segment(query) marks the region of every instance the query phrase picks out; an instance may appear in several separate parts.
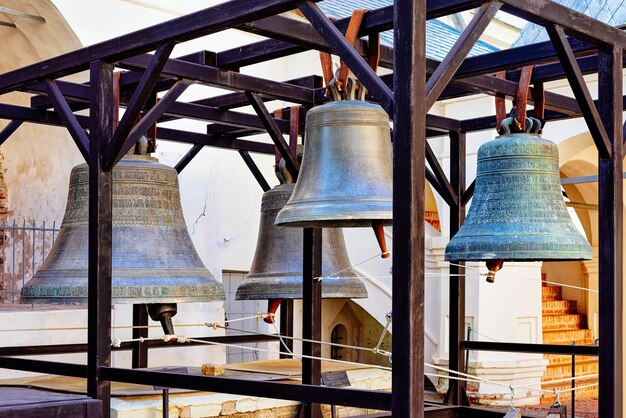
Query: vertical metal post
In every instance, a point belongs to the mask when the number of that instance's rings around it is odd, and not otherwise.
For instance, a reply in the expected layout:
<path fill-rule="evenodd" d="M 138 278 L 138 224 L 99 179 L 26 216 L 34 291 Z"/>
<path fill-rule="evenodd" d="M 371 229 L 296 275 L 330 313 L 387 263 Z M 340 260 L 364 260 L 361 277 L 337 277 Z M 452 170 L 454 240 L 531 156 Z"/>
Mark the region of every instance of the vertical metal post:
<path fill-rule="evenodd" d="M 601 342 L 599 349 L 599 415 L 603 417 L 623 417 L 623 335 L 622 331 L 623 315 L 623 264 L 622 260 L 623 248 L 623 174 L 622 79 L 622 58 L 623 52 L 621 48 L 615 46 L 599 48 L 598 91 L 598 111 L 612 144 L 611 159 L 599 158 L 599 295 L 599 331 Z"/>
<path fill-rule="evenodd" d="M 451 370 L 458 371 L 464 371 L 466 367 L 464 353 L 459 344 L 464 339 L 465 321 L 465 277 L 461 276 L 466 270 L 458 265 L 464 263 L 460 262 L 449 266 L 449 365 Z M 466 136 L 464 132 L 450 132 L 450 182 L 457 198 L 457 204 L 450 207 L 450 237 L 454 236 L 458 231 L 465 217 L 465 207 L 462 202 L 462 197 L 465 190 L 466 176 Z M 465 382 L 451 379 L 447 396 L 447 403 L 453 405 L 468 404 L 465 394 Z"/>
<path fill-rule="evenodd" d="M 394 224 L 393 245 L 393 324 L 392 345 L 395 349 L 392 376 L 392 416 L 406 418 L 422 418 L 424 414 L 424 200 L 425 174 L 425 82 L 426 78 L 425 59 L 425 32 L 426 0 L 396 0 L 394 10 L 394 62 L 393 85 L 394 96 L 393 111 L 394 136 L 393 171 L 393 220 Z"/>
<path fill-rule="evenodd" d="M 575 367 L 576 369 L 576 356 L 574 353 L 572 356 L 572 374 L 571 372 L 572 377 L 571 386 L 572 390 L 571 401 L 571 414 L 572 418 L 575 418 L 575 413 L 576 393 L 575 389 L 576 387 L 576 381 L 575 383 L 576 372 Z M 572 345 L 575 345 L 575 342 L 573 342 Z"/>
<path fill-rule="evenodd" d="M 288 337 L 293 337 L 293 299 L 286 299 L 282 301 L 280 311 L 280 331 L 281 335 Z M 287 350 L 293 351 L 293 339 L 283 339 Z M 293 356 L 286 354 L 281 354 L 279 358 L 290 358 Z M 285 350 L 285 347 L 281 347 L 281 351 Z"/>
<path fill-rule="evenodd" d="M 321 341 L 321 281 L 315 278 L 321 277 L 322 259 L 322 228 L 305 228 L 303 236 L 303 306 L 302 327 L 303 339 Z M 319 385 L 321 381 L 321 361 L 303 357 L 302 364 L 302 383 L 307 384 Z M 320 344 L 303 341 L 302 346 L 303 356 L 321 357 L 321 348 Z M 304 408 L 304 418 L 322 418 L 321 410 L 318 404 L 305 403 Z"/>
<path fill-rule="evenodd" d="M 147 338 L 149 329 L 146 327 L 148 324 L 148 313 L 146 304 L 133 304 L 133 326 L 132 337 L 133 339 L 142 338 L 140 337 Z M 146 343 L 138 341 L 134 343 L 132 351 L 132 368 L 144 368 L 148 367 L 148 347 Z"/>
<path fill-rule="evenodd" d="M 113 134 L 114 121 L 113 117 L 114 103 L 112 79 L 113 75 L 113 65 L 99 61 L 93 61 L 90 66 L 90 131 L 89 176 L 88 279 L 88 373 L 87 390 L 89 396 L 102 401 L 103 415 L 106 418 L 110 417 L 110 382 L 101 380 L 99 370 L 100 366 L 111 366 L 111 290 L 112 256 L 111 244 L 112 240 L 112 171 L 104 171 L 102 167 L 102 154 Z"/>

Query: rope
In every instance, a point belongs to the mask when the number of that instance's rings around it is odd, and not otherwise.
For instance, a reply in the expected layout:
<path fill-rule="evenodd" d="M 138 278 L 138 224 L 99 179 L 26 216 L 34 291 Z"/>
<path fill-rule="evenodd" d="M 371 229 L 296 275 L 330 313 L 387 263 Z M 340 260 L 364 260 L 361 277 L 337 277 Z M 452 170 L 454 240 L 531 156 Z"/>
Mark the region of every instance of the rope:
<path fill-rule="evenodd" d="M 488 339 L 495 342 L 499 342 L 499 341 L 491 337 L 486 335 L 479 332 L 475 329 L 470 327 L 469 330 L 472 333 L 478 334 L 478 335 Z"/>
<path fill-rule="evenodd" d="M 271 322 L 278 337 L 282 345 L 288 353 L 289 353 L 294 357 L 299 358 L 299 357 L 295 355 L 292 351 L 287 345 L 285 341 L 282 339 L 284 338 L 280 333 L 276 325 L 274 318 L 272 316 L 272 322 Z"/>
<path fill-rule="evenodd" d="M 335 276 L 343 272 L 350 270 L 355 267 L 356 267 L 381 256 L 384 253 L 379 253 L 375 255 L 357 263 L 353 264 L 350 266 L 341 270 L 332 273 L 322 277 L 317 277 L 318 280 L 323 280 L 332 279 L 332 276 Z M 389 253 L 391 252 L 386 252 Z"/>
<path fill-rule="evenodd" d="M 18 331 L 23 332 L 56 331 L 67 331 L 84 330 L 88 330 L 88 327 L 56 327 L 54 328 L 33 328 L 11 329 L 0 329 L 0 332 L 14 332 Z M 162 328 L 161 325 L 132 326 L 126 326 L 122 325 L 120 326 L 112 326 L 111 329 L 137 329 L 158 328 Z M 174 324 L 175 327 L 203 327 L 207 326 L 207 323 L 199 323 L 195 324 Z"/>
<path fill-rule="evenodd" d="M 588 288 L 557 282 L 534 278 L 518 276 L 507 276 L 512 278 L 540 282 L 553 285 L 580 290 L 596 293 L 600 292 L 596 289 Z M 468 266 L 461 264 L 454 263 L 447 261 L 428 258 L 424 258 L 427 261 L 433 262 L 450 266 L 455 266 L 465 268 L 467 269 L 480 271 L 482 269 L 480 267 Z M 487 273 L 482 273 L 478 276 L 487 276 Z M 452 276 L 464 276 L 461 274 L 457 275 Z"/>
<path fill-rule="evenodd" d="M 289 355 L 290 353 L 277 350 L 264 349 L 257 347 L 250 347 L 241 345 L 199 340 L 191 338 L 187 341 L 208 345 L 214 345 L 258 351 L 273 354 L 285 355 Z M 302 358 L 306 358 L 316 360 L 325 361 L 343 364 L 351 365 L 355 365 L 361 367 L 365 366 L 379 369 L 388 371 L 392 371 L 391 367 L 387 367 L 378 365 L 354 362 L 342 360 L 300 354 L 299 356 Z"/>
<path fill-rule="evenodd" d="M 358 350 L 370 352 L 377 352 L 373 350 L 377 348 L 370 348 L 329 342 L 295 337 L 276 334 L 264 333 L 260 332 L 241 329 L 221 326 L 218 324 L 216 324 L 217 327 L 231 330 L 240 332 L 263 336 L 277 337 L 285 339 L 297 341 L 314 343 L 318 344 L 338 347 Z M 380 350 L 376 353 L 387 356 L 388 356 L 392 354 L 383 350 Z M 390 354 L 388 355 L 384 353 L 386 353 Z"/>

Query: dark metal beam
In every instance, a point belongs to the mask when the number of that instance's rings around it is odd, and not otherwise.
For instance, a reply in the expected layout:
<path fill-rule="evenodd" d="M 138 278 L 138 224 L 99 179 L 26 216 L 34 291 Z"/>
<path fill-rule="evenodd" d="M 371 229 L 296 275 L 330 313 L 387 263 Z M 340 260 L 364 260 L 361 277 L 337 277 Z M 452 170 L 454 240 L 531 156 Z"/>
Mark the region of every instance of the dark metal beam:
<path fill-rule="evenodd" d="M 90 397 L 101 400 L 103 404 L 104 418 L 110 417 L 110 382 L 102 378 L 99 368 L 111 365 L 111 336 L 112 240 L 112 173 L 102 168 L 102 155 L 113 135 L 115 124 L 115 100 L 113 90 L 113 65 L 95 60 L 91 65 L 90 72 L 91 87 L 89 173 L 88 278 L 88 351 L 87 360 L 88 371 L 87 392 Z"/>
<path fill-rule="evenodd" d="M 0 357 L 0 368 L 15 370 L 28 371 L 38 373 L 43 373 L 84 378 L 88 377 L 88 366 L 76 364 L 27 359 L 11 357 Z"/>
<path fill-rule="evenodd" d="M 18 128 L 22 125 L 23 121 L 19 120 L 11 120 L 0 132 L 0 145 L 2 145 Z"/>
<path fill-rule="evenodd" d="M 583 116 L 598 150 L 599 154 L 606 158 L 611 155 L 611 145 L 606 131 L 603 125 L 598 112 L 579 67 L 578 66 L 573 52 L 561 27 L 554 25 L 548 25 L 546 29 L 557 52 L 566 74 L 571 87 L 582 111 Z"/>
<path fill-rule="evenodd" d="M 286 167 L 294 179 L 297 178 L 300 168 L 300 164 L 293 152 L 292 152 L 281 131 L 276 124 L 275 120 L 271 115 L 263 102 L 258 96 L 250 92 L 245 92 L 251 104 L 275 145 L 286 163 Z"/>
<path fill-rule="evenodd" d="M 175 167 L 174 167 L 178 174 L 183 170 L 204 147 L 204 145 L 194 144 L 190 150 L 186 153 L 176 165 Z"/>
<path fill-rule="evenodd" d="M 265 193 L 271 189 L 271 188 L 256 164 L 250 155 L 248 151 L 239 150 L 239 153 L 247 166 Z"/>
<path fill-rule="evenodd" d="M 599 347 L 595 346 L 569 345 L 543 344 L 527 343 L 487 342 L 489 341 L 460 341 L 461 347 L 466 350 L 485 351 L 508 352 L 547 354 L 574 355 L 599 356 Z"/>
<path fill-rule="evenodd" d="M 599 152 L 598 172 L 599 232 L 599 273 L 599 327 L 600 341 L 599 374 L 599 416 L 616 417 L 624 415 L 623 396 L 624 375 L 623 352 L 623 196 L 623 167 L 622 68 L 623 52 L 621 47 L 601 49 L 600 54 L 598 81 L 598 111 L 609 138 L 611 159 Z"/>
<path fill-rule="evenodd" d="M 376 73 L 347 40 L 339 30 L 332 24 L 328 18 L 319 8 L 314 2 L 306 1 L 299 4 L 299 9 L 313 25 L 331 47 L 342 59 L 359 80 L 388 114 L 392 115 L 393 109 L 393 94 L 387 85 L 380 79 Z"/>
<path fill-rule="evenodd" d="M 70 108 L 63 95 L 56 84 L 54 80 L 46 80 L 45 84 L 49 97 L 53 104 L 54 108 L 65 125 L 85 161 L 89 161 L 89 139 L 85 131 Z"/>
<path fill-rule="evenodd" d="M 255 0 L 240 0 L 236 2 L 227 2 L 163 23 L 159 24 L 52 58 L 0 75 L 0 94 L 46 79 L 54 79 L 87 69 L 91 61 L 100 60 L 113 62 L 153 50 L 160 45 L 171 42 L 181 42 L 220 31 L 244 23 L 287 11 L 296 7 L 298 0 L 266 0 L 262 2 Z"/>
<path fill-rule="evenodd" d="M 424 232 L 424 208 L 426 124 L 425 91 L 426 70 L 425 65 L 425 34 L 426 0 L 396 0 L 394 12 L 394 66 L 393 83 L 394 87 L 393 174 L 394 181 L 393 194 L 393 222 L 395 226 L 393 237 L 393 322 L 392 347 L 401 347 L 400 353 L 394 354 L 392 376 L 392 416 L 397 417 L 423 418 L 424 414 L 424 256 L 423 248 Z"/>
<path fill-rule="evenodd" d="M 462 33 L 441 63 L 428 80 L 426 84 L 426 108 L 428 111 L 437 100 L 475 44 L 491 21 L 502 4 L 500 2 L 492 0 L 483 4 L 474 16 L 469 24 Z"/>
<path fill-rule="evenodd" d="M 121 146 L 114 146 L 115 136 L 108 148 L 105 157 L 105 167 L 113 167 L 134 145 L 147 130 L 157 122 L 160 117 L 193 82 L 186 79 L 182 79 L 177 82 L 135 125 L 127 134 L 125 138 L 121 138 Z M 116 135 L 120 128 L 117 128 Z"/>
<path fill-rule="evenodd" d="M 156 50 L 144 72 L 134 93 L 114 133 L 112 140 L 108 145 L 104 157 L 104 168 L 109 170 L 134 143 L 128 146 L 129 138 L 129 134 L 136 122 L 138 117 L 146 104 L 149 98 L 153 93 L 153 89 L 158 80 L 161 71 L 165 65 L 174 47 L 174 43 L 169 43 L 164 45 L 160 45 Z"/>
<path fill-rule="evenodd" d="M 236 379 L 221 377 L 215 377 L 143 370 L 137 370 L 108 367 L 103 367 L 101 371 L 103 378 L 118 382 L 123 382 L 181 388 L 185 389 L 235 394 L 301 401 L 306 399 L 321 404 L 338 404 L 378 410 L 390 410 L 391 394 L 379 391 L 375 391 L 325 387 L 305 384 L 295 384 Z"/>

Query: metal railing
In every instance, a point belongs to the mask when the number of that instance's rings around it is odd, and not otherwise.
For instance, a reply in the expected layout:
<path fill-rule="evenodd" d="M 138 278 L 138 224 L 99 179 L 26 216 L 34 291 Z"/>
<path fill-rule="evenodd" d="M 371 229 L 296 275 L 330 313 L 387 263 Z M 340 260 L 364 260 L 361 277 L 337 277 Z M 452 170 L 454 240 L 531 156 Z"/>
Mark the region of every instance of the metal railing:
<path fill-rule="evenodd" d="M 11 222 L 3 221 L 0 225 L 0 264 L 0 303 L 18 303 L 21 288 L 35 273 L 43 263 L 50 250 L 58 232 L 56 222 L 53 222 L 51 227 L 46 226 L 45 220 L 38 226 L 36 221 L 27 224 L 25 220 L 20 224 L 15 219 Z"/>

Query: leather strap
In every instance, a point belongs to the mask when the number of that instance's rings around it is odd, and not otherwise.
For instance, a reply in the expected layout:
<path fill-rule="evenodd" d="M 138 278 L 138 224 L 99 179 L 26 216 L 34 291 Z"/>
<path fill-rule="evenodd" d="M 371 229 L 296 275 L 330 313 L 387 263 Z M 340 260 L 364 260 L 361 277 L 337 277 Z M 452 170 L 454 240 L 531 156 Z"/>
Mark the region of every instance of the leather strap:
<path fill-rule="evenodd" d="M 526 116 L 526 110 L 529 88 L 533 70 L 533 66 L 527 66 L 522 68 L 516 96 L 516 100 L 515 115 L 516 123 L 521 132 L 525 132 Z"/>
<path fill-rule="evenodd" d="M 365 14 L 367 13 L 367 9 L 356 9 L 353 13 L 346 31 L 345 37 L 351 45 L 354 45 L 358 37 L 358 33 Z M 332 81 L 335 77 L 333 70 L 333 65 L 331 53 L 327 52 L 320 52 L 320 60 L 322 68 L 325 85 L 327 86 L 327 95 L 331 95 L 329 89 Z M 342 59 L 336 86 L 341 90 L 345 87 L 349 73 L 349 69 Z"/>
<path fill-rule="evenodd" d="M 504 97 L 500 96 L 496 96 L 495 100 L 496 122 L 496 129 L 499 133 L 500 129 L 501 123 L 507 116 L 506 111 L 506 101 Z M 500 71 L 495 74 L 496 77 L 506 79 L 506 71 Z"/>
<path fill-rule="evenodd" d="M 354 10 L 345 35 L 347 41 L 352 45 L 354 45 L 357 39 L 359 30 L 364 16 L 367 11 L 366 9 L 358 9 Z M 346 86 L 348 76 L 350 71 L 349 69 L 343 60 L 341 60 L 339 74 L 337 82 L 338 82 L 338 87 L 343 88 Z"/>

